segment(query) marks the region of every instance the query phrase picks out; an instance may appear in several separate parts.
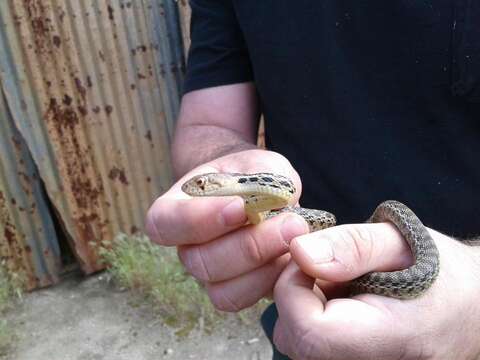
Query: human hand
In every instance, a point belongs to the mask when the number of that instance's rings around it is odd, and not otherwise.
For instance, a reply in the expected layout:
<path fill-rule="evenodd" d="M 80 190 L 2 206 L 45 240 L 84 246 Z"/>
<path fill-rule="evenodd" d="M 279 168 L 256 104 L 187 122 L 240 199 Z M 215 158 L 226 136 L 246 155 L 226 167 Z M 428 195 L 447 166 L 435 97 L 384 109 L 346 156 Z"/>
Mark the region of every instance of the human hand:
<path fill-rule="evenodd" d="M 390 271 L 409 267 L 414 262 L 409 247 L 394 226 L 388 223 L 343 225 L 295 238 L 290 245 L 292 260 L 281 275 L 275 287 L 274 295 L 279 315 L 274 334 L 274 341 L 279 350 L 294 359 L 327 359 L 331 360 L 368 359 L 477 359 L 480 355 L 480 305 L 478 301 L 480 290 L 480 248 L 468 246 L 433 230 L 429 230 L 440 252 L 440 272 L 436 281 L 429 290 L 420 297 L 412 300 L 401 300 L 369 294 L 361 294 L 348 299 L 346 292 L 346 282 L 372 271 Z"/>
<path fill-rule="evenodd" d="M 171 189 L 155 201 L 147 215 L 147 231 L 151 239 L 160 245 L 169 246 L 177 246 L 180 259 L 188 271 L 204 284 L 212 302 L 218 309 L 226 311 L 237 311 L 252 305 L 265 296 L 270 294 L 279 275 L 286 265 L 290 257 L 288 250 L 291 239 L 308 232 L 308 225 L 300 216 L 293 214 L 283 214 L 254 226 L 244 226 L 246 221 L 243 200 L 237 197 L 191 198 L 181 191 L 181 185 L 188 179 L 201 173 L 218 172 L 235 172 L 239 173 L 272 172 L 284 175 L 292 179 L 297 189 L 296 202 L 302 189 L 299 176 L 286 159 L 277 153 L 263 150 L 248 150 L 224 156 L 194 169 L 173 185 Z"/>

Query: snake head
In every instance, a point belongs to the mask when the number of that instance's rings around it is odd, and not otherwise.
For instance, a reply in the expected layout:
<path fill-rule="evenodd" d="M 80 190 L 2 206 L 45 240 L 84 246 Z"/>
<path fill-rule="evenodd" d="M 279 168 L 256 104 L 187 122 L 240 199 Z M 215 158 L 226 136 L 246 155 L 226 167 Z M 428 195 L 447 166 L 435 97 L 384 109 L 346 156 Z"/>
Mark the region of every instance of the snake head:
<path fill-rule="evenodd" d="M 227 191 L 234 180 L 231 174 L 213 173 L 204 174 L 195 176 L 187 181 L 182 185 L 182 191 L 192 196 L 215 196 L 230 195 Z"/>

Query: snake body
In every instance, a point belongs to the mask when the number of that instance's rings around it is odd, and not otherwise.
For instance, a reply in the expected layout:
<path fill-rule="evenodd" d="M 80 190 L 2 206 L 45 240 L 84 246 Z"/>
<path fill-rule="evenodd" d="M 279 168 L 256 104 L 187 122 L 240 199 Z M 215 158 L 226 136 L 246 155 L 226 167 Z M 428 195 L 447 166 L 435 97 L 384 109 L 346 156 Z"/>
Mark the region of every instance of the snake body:
<path fill-rule="evenodd" d="M 182 190 L 192 196 L 241 196 L 244 200 L 246 213 L 250 223 L 255 224 L 284 212 L 295 212 L 301 216 L 307 221 L 311 232 L 327 228 L 336 225 L 336 220 L 334 215 L 326 211 L 288 206 L 292 203 L 296 190 L 294 184 L 290 179 L 281 175 L 268 173 L 243 174 L 233 173 L 211 173 L 195 176 L 183 184 Z M 395 225 L 410 246 L 415 261 L 413 265 L 403 270 L 387 272 L 372 272 L 352 281 L 352 293 L 369 293 L 403 299 L 415 298 L 424 293 L 436 279 L 439 271 L 439 255 L 436 245 L 428 231 L 412 210 L 398 201 L 388 200 L 380 204 L 367 222 L 390 222 Z"/>

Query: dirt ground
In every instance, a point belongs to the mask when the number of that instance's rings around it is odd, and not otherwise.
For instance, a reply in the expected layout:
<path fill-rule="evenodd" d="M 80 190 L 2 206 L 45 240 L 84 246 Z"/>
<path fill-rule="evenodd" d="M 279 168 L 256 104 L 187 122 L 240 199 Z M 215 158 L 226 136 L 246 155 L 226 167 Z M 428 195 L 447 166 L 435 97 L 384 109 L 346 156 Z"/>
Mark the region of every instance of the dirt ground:
<path fill-rule="evenodd" d="M 71 274 L 59 285 L 27 295 L 20 306 L 8 315 L 13 322 L 18 338 L 15 348 L 3 360 L 141 360 L 165 359 L 178 360 L 194 359 L 263 360 L 271 359 L 272 355 L 270 346 L 259 324 L 248 326 L 228 323 L 210 335 L 200 332 L 193 333 L 184 339 L 178 339 L 171 328 L 164 326 L 147 306 L 132 306 L 132 299 L 128 292 L 117 291 L 108 281 L 108 276 L 101 274 L 85 278 L 78 274 Z"/>

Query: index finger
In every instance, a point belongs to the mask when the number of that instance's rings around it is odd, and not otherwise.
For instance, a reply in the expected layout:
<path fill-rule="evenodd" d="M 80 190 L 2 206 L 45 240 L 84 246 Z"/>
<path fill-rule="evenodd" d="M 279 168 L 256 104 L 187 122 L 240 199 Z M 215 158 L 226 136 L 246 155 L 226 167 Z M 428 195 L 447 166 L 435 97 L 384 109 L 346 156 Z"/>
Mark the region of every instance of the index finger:
<path fill-rule="evenodd" d="M 200 173 L 213 172 L 219 172 L 216 167 L 206 165 L 198 167 L 182 177 L 163 195 L 154 202 L 148 211 L 146 218 L 146 231 L 151 240 L 161 245 L 168 246 L 174 246 L 205 243 L 229 232 L 245 224 L 246 220 L 243 200 L 239 197 L 192 198 L 181 190 L 182 184 L 190 178 Z"/>
<path fill-rule="evenodd" d="M 181 190 L 182 184 L 188 179 L 198 174 L 205 173 L 228 171 L 228 167 L 219 160 L 217 164 L 203 165 L 191 171 L 173 185 L 169 191 L 155 201 L 148 212 L 146 222 L 147 233 L 152 240 L 162 245 L 171 246 L 199 244 L 208 242 L 234 230 L 245 224 L 247 220 L 244 207 L 244 201 L 239 197 L 215 197 L 191 198 Z M 301 187 L 298 177 L 293 171 L 295 186 Z M 250 171 L 259 170 L 253 164 Z M 296 200 L 300 194 L 294 194 Z"/>
<path fill-rule="evenodd" d="M 245 224 L 246 218 L 243 201 L 240 197 L 218 198 L 207 198 L 177 199 L 166 196 L 158 198 L 148 212 L 146 225 L 148 236 L 155 242 L 167 246 L 174 246 L 190 244 L 198 244 L 207 242 L 227 233 Z"/>

